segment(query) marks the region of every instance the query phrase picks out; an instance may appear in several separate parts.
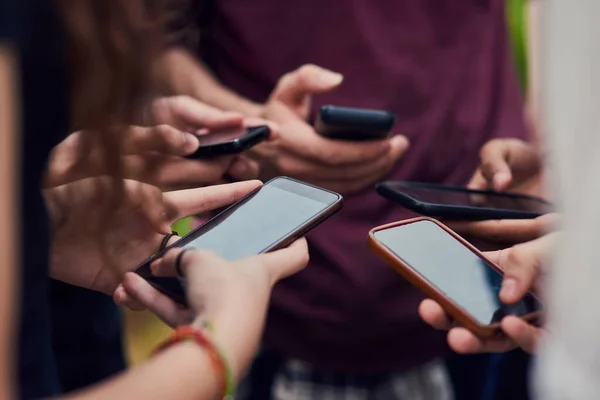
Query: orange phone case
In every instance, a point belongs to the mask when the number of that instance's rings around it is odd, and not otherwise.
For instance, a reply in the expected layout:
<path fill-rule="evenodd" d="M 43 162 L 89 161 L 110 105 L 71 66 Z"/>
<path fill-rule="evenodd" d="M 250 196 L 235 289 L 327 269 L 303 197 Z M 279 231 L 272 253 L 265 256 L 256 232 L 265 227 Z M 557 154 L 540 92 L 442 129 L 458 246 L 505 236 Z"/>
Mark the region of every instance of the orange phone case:
<path fill-rule="evenodd" d="M 374 237 L 374 233 L 379 231 L 410 224 L 421 221 L 430 221 L 434 223 L 449 234 L 501 274 L 503 274 L 502 269 L 496 264 L 486 257 L 476 248 L 452 230 L 434 219 L 426 217 L 421 217 L 392 223 L 373 228 L 369 233 L 368 242 L 368 247 L 408 281 L 414 286 L 423 292 L 430 298 L 438 302 L 447 313 L 457 322 L 471 331 L 479 337 L 486 338 L 503 335 L 499 323 L 495 323 L 488 325 L 482 325 L 467 312 L 448 297 L 411 267 L 398 257 L 384 245 Z M 530 322 L 536 321 L 542 313 L 538 311 L 521 317 Z M 533 293 L 529 293 L 534 297 L 539 300 Z"/>

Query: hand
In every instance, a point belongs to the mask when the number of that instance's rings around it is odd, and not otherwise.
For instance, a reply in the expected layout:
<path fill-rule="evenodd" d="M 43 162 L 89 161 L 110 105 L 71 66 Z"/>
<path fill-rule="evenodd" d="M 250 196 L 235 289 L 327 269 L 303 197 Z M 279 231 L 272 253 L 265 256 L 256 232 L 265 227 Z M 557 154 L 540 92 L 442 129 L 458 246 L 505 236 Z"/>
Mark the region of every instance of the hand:
<path fill-rule="evenodd" d="M 438 303 L 428 298 L 420 304 L 419 313 L 422 319 L 436 329 L 449 330 L 448 337 L 448 343 L 453 350 L 460 353 L 503 352 L 519 347 L 530 353 L 534 352 L 540 337 L 545 333 L 543 329 L 531 325 L 522 319 L 514 316 L 507 316 L 501 322 L 501 327 L 507 338 L 480 339 L 464 327 L 453 327 L 453 322 Z M 499 296 L 501 301 L 508 305 L 518 302 L 527 292 L 532 290 L 540 278 L 544 262 L 556 242 L 557 232 L 529 242 L 517 245 L 511 248 L 485 254 L 503 269 L 504 274 L 503 281 Z"/>
<path fill-rule="evenodd" d="M 277 123 L 281 130 L 280 137 L 272 142 L 258 146 L 250 153 L 261 162 L 264 179 L 279 175 L 287 175 L 345 194 L 358 191 L 373 184 L 388 172 L 408 148 L 408 140 L 403 136 L 396 136 L 391 139 L 356 143 L 347 141 L 331 140 L 322 137 L 306 122 L 308 118 L 312 94 L 331 91 L 341 84 L 343 76 L 313 65 L 305 65 L 281 78 L 262 111 L 261 116 Z"/>
<path fill-rule="evenodd" d="M 236 201 L 260 185 L 259 181 L 250 181 L 204 188 L 164 193 L 155 187 L 135 181 L 125 181 L 123 202 L 113 209 L 104 212 L 110 205 L 106 193 L 113 188 L 108 178 L 90 178 L 47 190 L 44 194 L 51 218 L 52 248 L 51 276 L 67 283 L 109 294 L 113 293 L 124 273 L 133 269 L 156 252 L 165 234 L 170 233 L 171 224 L 184 217 L 209 211 Z"/>
<path fill-rule="evenodd" d="M 225 173 L 239 180 L 246 180 L 258 177 L 259 167 L 257 163 L 242 155 L 221 157 L 204 160 L 191 160 L 183 157 L 194 152 L 200 145 L 195 135 L 179 130 L 167 125 L 161 125 L 153 127 L 131 127 L 122 133 L 121 160 L 126 178 L 145 182 L 167 190 L 204 186 L 221 182 Z M 97 146 L 89 145 L 94 143 L 93 132 L 80 131 L 72 134 L 53 149 L 45 182 L 47 188 L 59 186 L 82 179 L 104 175 L 106 164 Z M 82 147 L 88 145 L 90 152 L 81 152 Z M 271 128 L 277 132 L 277 128 Z"/>
<path fill-rule="evenodd" d="M 253 356 L 260 338 L 271 291 L 276 282 L 301 270 L 308 262 L 308 249 L 305 239 L 300 239 L 288 248 L 269 253 L 249 257 L 233 262 L 227 262 L 211 252 L 195 250 L 186 251 L 182 259 L 181 269 L 186 279 L 186 294 L 190 309 L 184 309 L 159 292 L 135 273 L 128 273 L 125 277 L 123 284 L 113 295 L 118 304 L 130 304 L 137 301 L 147 307 L 172 326 L 193 323 L 202 328 L 204 321 L 210 321 L 214 326 L 218 342 L 227 352 L 236 370 L 236 375 L 241 376 L 241 370 L 247 366 Z M 175 261 L 182 249 L 174 249 L 151 265 L 155 276 L 176 276 Z"/>
<path fill-rule="evenodd" d="M 468 187 L 477 190 L 493 190 L 499 192 L 507 191 L 539 197 L 544 197 L 543 184 L 543 160 L 540 154 L 530 145 L 518 139 L 495 139 L 486 143 L 480 151 L 480 165 L 469 183 Z"/>
<path fill-rule="evenodd" d="M 499 192 L 513 192 L 540 197 L 544 194 L 543 187 L 543 160 L 531 145 L 516 139 L 495 139 L 488 142 L 482 149 L 480 153 L 480 166 L 476 171 L 469 184 L 469 188 L 477 190 L 493 190 Z M 534 219 L 512 220 L 495 220 L 471 222 L 447 222 L 445 223 L 458 233 L 474 240 L 481 240 L 485 242 L 511 244 L 534 240 L 547 233 L 557 221 L 557 214 L 548 214 Z"/>

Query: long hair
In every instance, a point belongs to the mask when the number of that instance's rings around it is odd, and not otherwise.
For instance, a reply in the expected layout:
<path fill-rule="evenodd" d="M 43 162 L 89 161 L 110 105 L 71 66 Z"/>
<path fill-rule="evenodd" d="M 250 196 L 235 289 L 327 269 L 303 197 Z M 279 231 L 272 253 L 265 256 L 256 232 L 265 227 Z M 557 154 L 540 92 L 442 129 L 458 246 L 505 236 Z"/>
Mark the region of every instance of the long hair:
<path fill-rule="evenodd" d="M 57 0 L 64 18 L 68 48 L 71 89 L 71 131 L 84 129 L 87 133 L 78 150 L 79 165 L 84 165 L 92 149 L 100 158 L 103 172 L 110 180 L 110 186 L 100 185 L 97 189 L 103 192 L 99 202 L 94 206 L 99 207 L 98 220 L 87 222 L 96 225 L 99 233 L 107 232 L 111 229 L 106 225 L 111 218 L 103 218 L 117 208 L 123 199 L 124 185 L 121 157 L 121 137 L 125 129 L 139 120 L 150 96 L 155 90 L 153 69 L 163 42 L 164 6 L 162 0 Z"/>

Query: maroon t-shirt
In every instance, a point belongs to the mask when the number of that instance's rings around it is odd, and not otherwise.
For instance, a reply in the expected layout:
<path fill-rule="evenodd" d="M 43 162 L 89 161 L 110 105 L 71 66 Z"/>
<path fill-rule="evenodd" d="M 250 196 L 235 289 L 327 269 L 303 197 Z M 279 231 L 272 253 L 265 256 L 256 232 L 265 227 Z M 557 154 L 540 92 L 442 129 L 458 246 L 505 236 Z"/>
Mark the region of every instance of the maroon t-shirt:
<path fill-rule="evenodd" d="M 204 12 L 199 53 L 222 82 L 240 94 L 256 101 L 264 101 L 281 75 L 309 62 L 344 74 L 345 79 L 338 91 L 314 97 L 314 109 L 326 104 L 391 110 L 399 116 L 395 131 L 407 135 L 411 142 L 410 150 L 384 179 L 423 181 L 462 185 L 467 183 L 478 163 L 478 151 L 485 142 L 494 137 L 526 137 L 521 94 L 511 64 L 502 0 L 216 0 Z M 274 292 L 266 334 L 266 342 L 287 355 L 305 360 L 324 368 L 352 372 L 400 371 L 444 355 L 446 350 L 444 335 L 421 323 L 416 309 L 423 296 L 366 248 L 367 233 L 372 227 L 412 216 L 404 208 L 380 198 L 370 186 L 358 194 L 347 196 L 344 210 L 309 235 L 311 262 L 305 271 L 279 284 Z"/>

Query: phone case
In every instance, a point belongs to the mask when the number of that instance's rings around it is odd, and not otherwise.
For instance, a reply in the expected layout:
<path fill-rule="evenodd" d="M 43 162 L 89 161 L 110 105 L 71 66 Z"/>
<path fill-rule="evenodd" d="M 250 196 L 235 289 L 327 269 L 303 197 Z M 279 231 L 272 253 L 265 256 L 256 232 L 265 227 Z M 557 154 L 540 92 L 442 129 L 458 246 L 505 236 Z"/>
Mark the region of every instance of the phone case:
<path fill-rule="evenodd" d="M 395 123 L 395 115 L 391 112 L 380 110 L 373 110 L 326 105 L 322 107 L 319 112 L 315 124 L 315 130 L 321 135 L 330 139 L 338 140 L 357 141 L 380 140 L 389 137 L 391 130 Z"/>
<path fill-rule="evenodd" d="M 248 128 L 247 132 L 242 136 L 236 139 L 221 143 L 201 146 L 192 154 L 185 157 L 187 158 L 198 159 L 227 155 L 238 154 L 251 148 L 269 138 L 270 134 L 270 130 L 267 125 Z"/>
<path fill-rule="evenodd" d="M 257 188 L 244 197 L 228 207 L 212 218 L 176 242 L 172 244 L 159 253 L 146 260 L 135 269 L 135 272 L 147 281 L 158 290 L 180 304 L 186 305 L 185 288 L 184 290 L 185 282 L 183 279 L 171 277 L 156 277 L 152 275 L 149 266 L 155 260 L 161 257 L 172 248 L 185 246 L 195 232 L 202 230 L 205 226 L 209 225 L 238 204 L 253 196 L 261 188 Z M 339 194 L 289 177 L 282 176 L 271 179 L 261 187 L 263 187 L 278 179 L 284 179 L 288 181 L 297 183 L 336 195 L 338 200 L 322 212 L 306 222 L 288 235 L 285 239 L 264 250 L 264 252 L 269 252 L 284 248 L 290 245 L 295 241 L 306 235 L 308 232 L 338 212 L 343 206 L 343 197 Z"/>
<path fill-rule="evenodd" d="M 496 264 L 483 255 L 480 251 L 456 233 L 433 218 L 421 217 L 407 220 L 391 223 L 374 228 L 369 232 L 368 245 L 370 249 L 410 283 L 429 297 L 439 303 L 448 314 L 452 318 L 461 325 L 465 327 L 481 338 L 487 338 L 503 335 L 499 323 L 484 325 L 481 324 L 473 318 L 464 310 L 449 298 L 436 287 L 430 283 L 374 237 L 374 233 L 379 231 L 410 224 L 421 221 L 431 221 L 443 229 L 471 251 L 484 260 L 493 268 L 502 275 L 502 269 Z M 542 312 L 534 312 L 521 317 L 527 321 L 532 322 L 538 321 Z M 538 297 L 531 293 L 538 301 Z"/>
<path fill-rule="evenodd" d="M 534 212 L 467 206 L 461 206 L 437 204 L 421 201 L 409 196 L 394 188 L 395 185 L 399 183 L 408 188 L 412 187 L 419 188 L 429 188 L 438 190 L 487 195 L 499 195 L 503 197 L 518 199 L 527 199 L 541 202 L 549 206 L 550 204 L 542 199 L 525 195 L 487 191 L 472 190 L 462 187 L 412 182 L 401 182 L 387 181 L 376 184 L 376 190 L 378 194 L 387 199 L 395 202 L 413 211 L 425 216 L 450 220 L 477 220 L 500 219 L 532 219 L 541 216 L 542 214 Z"/>

